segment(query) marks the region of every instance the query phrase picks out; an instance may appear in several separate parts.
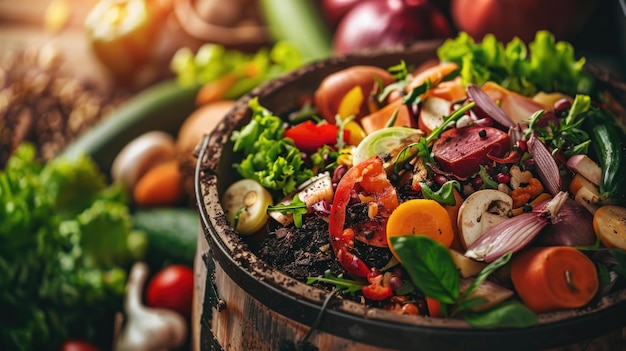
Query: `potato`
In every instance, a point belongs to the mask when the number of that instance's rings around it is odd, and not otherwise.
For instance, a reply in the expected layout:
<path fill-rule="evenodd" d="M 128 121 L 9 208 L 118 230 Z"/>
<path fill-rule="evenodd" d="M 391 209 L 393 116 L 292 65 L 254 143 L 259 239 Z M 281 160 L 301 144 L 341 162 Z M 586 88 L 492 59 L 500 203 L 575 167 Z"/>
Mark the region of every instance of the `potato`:
<path fill-rule="evenodd" d="M 183 178 L 184 189 L 187 194 L 192 195 L 194 191 L 194 184 L 193 180 L 196 163 L 196 159 L 193 155 L 193 150 L 201 141 L 205 134 L 211 133 L 216 126 L 234 105 L 234 101 L 230 100 L 223 100 L 205 104 L 197 109 L 184 120 L 178 132 L 176 140 L 176 150 L 179 160 Z"/>
<path fill-rule="evenodd" d="M 185 119 L 178 132 L 176 140 L 176 144 L 178 152 L 191 152 L 205 135 L 211 132 L 233 106 L 235 101 L 229 100 L 220 101 L 209 103 L 200 107 Z"/>

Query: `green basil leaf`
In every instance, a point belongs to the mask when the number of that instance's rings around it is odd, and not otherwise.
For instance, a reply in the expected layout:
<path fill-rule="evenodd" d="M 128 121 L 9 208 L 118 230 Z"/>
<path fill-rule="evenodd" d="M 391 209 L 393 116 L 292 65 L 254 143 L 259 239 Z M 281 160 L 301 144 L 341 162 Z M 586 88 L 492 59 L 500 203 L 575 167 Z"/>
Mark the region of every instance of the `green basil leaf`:
<path fill-rule="evenodd" d="M 474 327 L 485 328 L 497 327 L 499 328 L 514 327 L 518 328 L 525 327 L 529 327 L 537 324 L 538 320 L 536 315 L 520 302 L 516 301 L 509 301 L 497 305 L 492 308 L 482 311 L 464 311 L 464 318 L 468 323 Z"/>
<path fill-rule="evenodd" d="M 391 237 L 391 243 L 393 248 L 403 263 L 413 282 L 424 294 L 437 300 L 445 304 L 454 304 L 459 297 L 459 278 L 457 269 L 448 250 L 445 246 L 426 236 L 422 235 L 408 235 L 404 236 Z"/>

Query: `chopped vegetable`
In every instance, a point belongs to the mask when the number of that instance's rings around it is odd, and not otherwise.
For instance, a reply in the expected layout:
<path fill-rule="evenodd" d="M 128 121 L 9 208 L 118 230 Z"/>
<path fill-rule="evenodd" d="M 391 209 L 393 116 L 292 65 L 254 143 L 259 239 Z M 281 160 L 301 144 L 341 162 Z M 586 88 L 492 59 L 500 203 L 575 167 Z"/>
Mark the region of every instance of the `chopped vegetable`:
<path fill-rule="evenodd" d="M 273 115 L 258 103 L 258 97 L 249 102 L 253 112 L 252 120 L 239 131 L 233 132 L 231 138 L 234 142 L 234 150 L 245 155 L 245 159 L 235 166 L 237 170 L 243 177 L 257 180 L 266 188 L 276 191 L 282 191 L 283 195 L 287 195 L 296 189 L 296 187 L 311 178 L 313 174 L 311 170 L 306 168 L 299 149 L 283 136 L 285 132 L 282 120 L 278 117 Z"/>
<path fill-rule="evenodd" d="M 506 133 L 493 127 L 473 126 L 462 128 L 452 128 L 442 133 L 440 137 L 434 144 L 432 148 L 433 157 L 440 164 L 442 168 L 455 174 L 460 177 L 468 177 L 479 171 L 480 165 L 488 163 L 488 159 L 487 155 L 502 156 L 510 147 L 510 138 Z"/>
<path fill-rule="evenodd" d="M 552 311 L 561 309 L 581 307 L 590 302 L 597 292 L 599 287 L 599 281 L 594 263 L 585 255 L 575 248 L 563 246 L 553 246 L 541 248 L 530 248 L 521 253 L 512 260 L 511 267 L 511 278 L 517 292 L 526 305 L 536 313 Z"/>
<path fill-rule="evenodd" d="M 425 235 L 447 247 L 451 245 L 455 236 L 448 213 L 443 206 L 434 200 L 422 199 L 412 199 L 401 204 L 391 213 L 387 222 L 386 233 L 388 242 L 391 244 L 391 238 L 395 236 L 410 235 Z M 389 245 L 391 251 L 400 262 L 401 260 L 391 245 Z"/>
<path fill-rule="evenodd" d="M 297 147 L 301 150 L 308 153 L 314 153 L 321 147 L 324 145 L 335 145 L 338 140 L 339 127 L 337 125 L 325 123 L 316 124 L 310 120 L 307 120 L 288 129 L 284 132 L 284 137 L 292 139 Z M 344 131 L 344 139 L 349 139 L 349 133 Z"/>
<path fill-rule="evenodd" d="M 232 225 L 240 234 L 247 235 L 252 235 L 265 226 L 269 218 L 267 211 L 272 202 L 271 194 L 257 181 L 250 179 L 242 179 L 230 185 L 223 194 L 221 202 L 224 207 L 227 218 Z"/>
<path fill-rule="evenodd" d="M 593 217 L 593 227 L 594 231 L 602 243 L 609 248 L 619 248 L 626 251 L 626 208 L 613 205 L 606 205 L 599 208 L 595 213 Z"/>

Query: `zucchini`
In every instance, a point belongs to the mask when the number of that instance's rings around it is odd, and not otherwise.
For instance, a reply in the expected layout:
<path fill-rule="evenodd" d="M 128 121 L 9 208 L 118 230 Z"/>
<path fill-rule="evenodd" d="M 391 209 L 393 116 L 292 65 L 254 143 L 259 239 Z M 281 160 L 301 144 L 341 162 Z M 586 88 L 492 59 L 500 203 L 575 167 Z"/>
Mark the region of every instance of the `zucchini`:
<path fill-rule="evenodd" d="M 614 118 L 605 110 L 594 108 L 589 111 L 585 119 L 585 128 L 588 132 L 594 150 L 599 164 L 602 170 L 602 176 L 599 188 L 601 196 L 609 199 L 611 203 L 618 205 L 626 205 L 626 138 L 622 130 L 617 124 Z"/>
<path fill-rule="evenodd" d="M 182 123 L 196 108 L 195 99 L 199 86 L 183 87 L 174 80 L 167 80 L 146 89 L 136 95 L 110 115 L 106 116 L 95 125 L 71 142 L 58 157 L 74 158 L 82 153 L 92 157 L 96 162 L 103 172 L 109 173 L 114 158 L 126 144 L 143 133 L 153 130 L 161 130 L 175 136 Z"/>
<path fill-rule="evenodd" d="M 139 209 L 133 213 L 133 223 L 134 229 L 145 234 L 147 239 L 147 251 L 144 259 L 151 268 L 157 269 L 161 267 L 165 264 L 183 264 L 192 267 L 196 253 L 197 243 L 197 239 L 200 228 L 200 223 L 198 213 L 194 210 L 187 208 L 175 208 L 165 208 Z"/>
<path fill-rule="evenodd" d="M 278 41 L 286 41 L 298 48 L 302 54 L 305 62 L 327 58 L 332 52 L 330 30 L 321 15 L 320 11 L 316 6 L 314 0 L 284 0 L 280 1 L 272 0 L 261 0 L 259 3 L 263 15 L 273 38 Z"/>

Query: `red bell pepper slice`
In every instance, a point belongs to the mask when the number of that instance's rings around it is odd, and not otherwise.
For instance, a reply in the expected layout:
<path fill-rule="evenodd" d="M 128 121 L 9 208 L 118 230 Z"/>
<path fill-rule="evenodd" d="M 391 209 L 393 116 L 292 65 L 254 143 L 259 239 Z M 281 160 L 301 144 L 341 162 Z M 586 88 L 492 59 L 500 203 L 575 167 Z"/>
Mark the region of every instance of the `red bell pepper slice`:
<path fill-rule="evenodd" d="M 368 281 L 371 285 L 364 286 L 362 289 L 363 296 L 370 300 L 379 301 L 385 300 L 390 298 L 394 295 L 391 286 L 383 284 L 383 275 L 379 273 L 373 273 L 373 272 L 368 275 Z"/>
<path fill-rule="evenodd" d="M 339 127 L 336 125 L 326 123 L 316 124 L 309 120 L 307 120 L 286 130 L 284 136 L 293 140 L 296 146 L 302 151 L 309 153 L 314 153 L 321 147 L 324 145 L 333 145 L 337 143 L 337 138 L 339 131 Z M 344 140 L 348 140 L 349 136 L 349 131 L 344 131 Z"/>
<path fill-rule="evenodd" d="M 382 161 L 379 157 L 374 156 L 357 164 L 348 170 L 338 183 L 335 193 L 329 219 L 329 233 L 332 246 L 341 266 L 351 275 L 361 277 L 369 276 L 370 270 L 364 262 L 350 251 L 354 244 L 354 232 L 351 227 L 344 230 L 346 210 L 351 198 L 351 191 L 358 182 L 366 195 L 371 196 L 383 211 L 390 214 L 398 205 L 398 200 L 396 190 L 387 177 Z M 375 229 L 374 240 L 380 241 L 380 237 L 386 238 L 386 229 L 384 225 Z"/>

